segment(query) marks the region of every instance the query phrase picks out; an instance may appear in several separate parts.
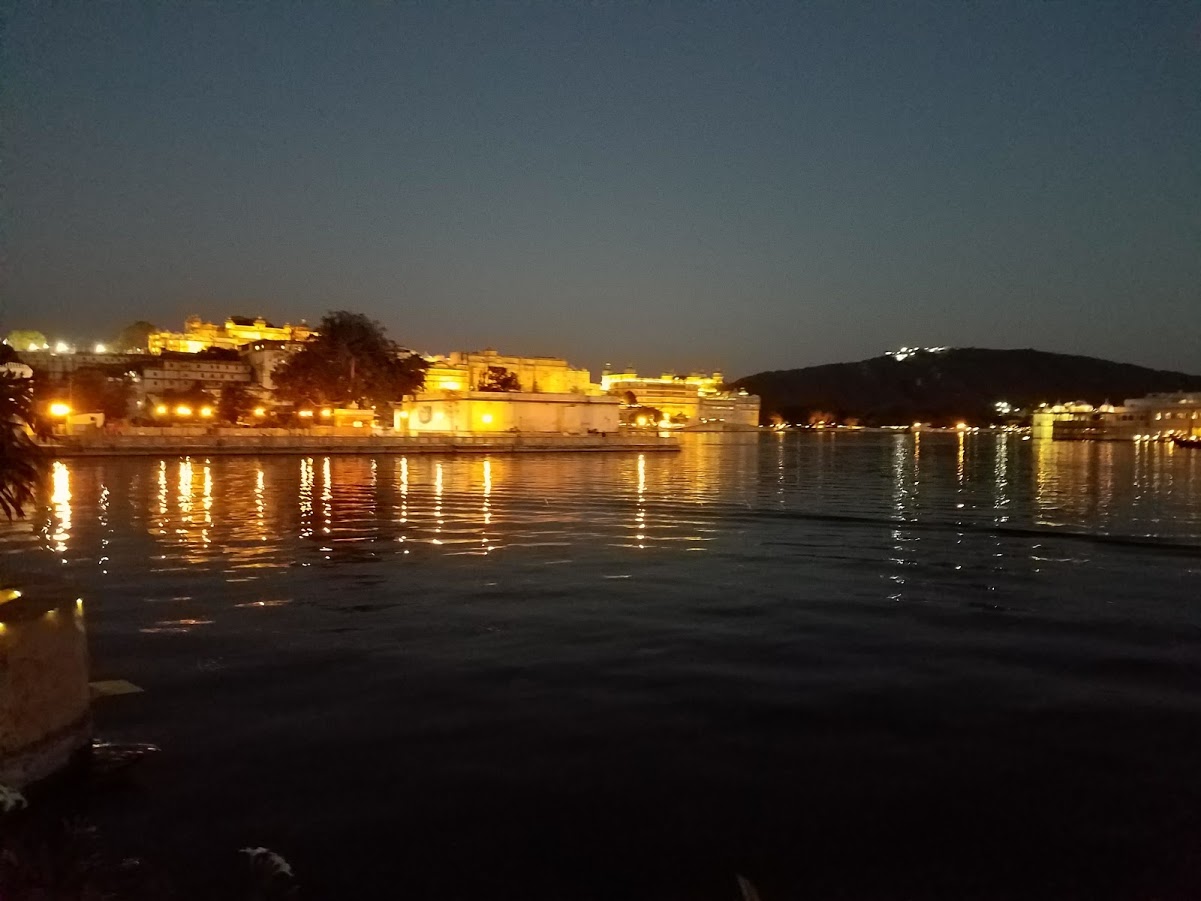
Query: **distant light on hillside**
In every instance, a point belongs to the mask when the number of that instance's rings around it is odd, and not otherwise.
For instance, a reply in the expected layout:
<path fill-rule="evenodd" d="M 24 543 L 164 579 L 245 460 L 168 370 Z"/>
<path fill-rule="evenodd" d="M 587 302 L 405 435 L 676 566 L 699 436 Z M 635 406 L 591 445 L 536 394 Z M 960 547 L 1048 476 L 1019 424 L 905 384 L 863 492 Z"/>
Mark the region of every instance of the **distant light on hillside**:
<path fill-rule="evenodd" d="M 951 348 L 943 346 L 933 346 L 931 347 L 902 347 L 897 350 L 885 352 L 885 356 L 889 356 L 900 362 L 910 358 L 920 353 L 941 353 L 946 351 Z"/>

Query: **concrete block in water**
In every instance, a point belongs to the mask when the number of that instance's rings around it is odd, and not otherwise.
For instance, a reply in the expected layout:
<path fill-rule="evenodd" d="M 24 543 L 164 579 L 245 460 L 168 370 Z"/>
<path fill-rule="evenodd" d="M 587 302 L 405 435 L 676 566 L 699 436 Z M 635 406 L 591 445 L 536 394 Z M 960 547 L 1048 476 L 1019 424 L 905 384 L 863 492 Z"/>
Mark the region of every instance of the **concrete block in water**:
<path fill-rule="evenodd" d="M 47 601 L 0 589 L 0 783 L 19 789 L 61 770 L 90 747 L 91 733 L 88 676 L 88 660 L 82 601 Z"/>

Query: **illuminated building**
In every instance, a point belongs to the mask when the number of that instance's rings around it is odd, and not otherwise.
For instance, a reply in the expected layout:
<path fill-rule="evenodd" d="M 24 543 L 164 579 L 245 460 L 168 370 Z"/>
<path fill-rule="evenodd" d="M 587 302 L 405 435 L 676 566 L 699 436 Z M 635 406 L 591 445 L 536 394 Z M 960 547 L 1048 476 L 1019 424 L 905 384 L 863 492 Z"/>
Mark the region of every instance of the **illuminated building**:
<path fill-rule="evenodd" d="M 563 358 L 511 356 L 489 348 L 478 352 L 452 352 L 448 356 L 429 358 L 422 391 L 395 412 L 395 430 L 412 434 L 472 434 L 505 432 L 538 434 L 581 434 L 618 431 L 619 399 L 603 395 L 598 386 L 591 383 L 589 370 L 573 367 Z M 512 377 L 519 391 L 479 390 L 503 375 Z"/>
<path fill-rule="evenodd" d="M 1032 425 L 1032 437 L 1036 439 L 1049 439 L 1054 437 L 1055 422 L 1063 422 L 1078 421 L 1082 422 L 1091 421 L 1096 409 L 1090 404 L 1083 401 L 1077 401 L 1066 404 L 1058 403 L 1053 405 L 1043 404 L 1034 410 L 1031 417 Z"/>
<path fill-rule="evenodd" d="M 682 426 L 697 430 L 715 430 L 758 428 L 760 399 L 743 391 L 733 392 L 723 390 L 722 374 L 718 371 L 708 375 L 696 373 L 686 376 L 665 373 L 656 378 L 639 376 L 632 370 L 614 372 L 607 369 L 602 373 L 601 388 L 632 406 L 652 408 L 659 411 L 665 420 L 676 426 Z"/>
<path fill-rule="evenodd" d="M 144 366 L 138 386 L 139 395 L 157 396 L 166 391 L 178 391 L 190 389 L 198 382 L 204 390 L 218 392 L 227 385 L 236 384 L 248 385 L 251 381 L 251 367 L 244 360 L 201 357 L 191 354 L 175 354 L 169 353 L 160 355 Z"/>
<path fill-rule="evenodd" d="M 530 434 L 563 434 L 614 433 L 618 431 L 620 402 L 618 398 L 596 394 L 459 391 L 444 391 L 421 392 L 394 413 L 396 431 L 415 435 L 426 434 L 481 434 L 503 432 Z"/>
<path fill-rule="evenodd" d="M 590 381 L 590 371 L 571 366 L 565 359 L 552 357 L 528 357 L 504 355 L 489 347 L 481 351 L 465 352 L 452 352 L 448 356 L 431 358 L 425 379 L 425 390 L 464 391 L 475 391 L 485 384 L 491 372 L 503 370 L 515 377 L 522 393 L 581 394 L 598 393 Z"/>
<path fill-rule="evenodd" d="M 191 316 L 185 322 L 184 331 L 179 333 L 164 331 L 152 333 L 148 339 L 148 347 L 151 354 L 160 354 L 164 352 L 197 353 L 213 347 L 234 350 L 255 342 L 271 341 L 290 342 L 304 342 L 316 333 L 306 324 L 276 326 L 261 318 L 252 319 L 245 317 L 231 316 L 221 325 L 202 321 L 199 316 Z"/>
<path fill-rule="evenodd" d="M 1061 440 L 1162 440 L 1172 436 L 1201 437 L 1201 392 L 1176 392 L 1172 393 L 1154 393 L 1143 397 L 1126 399 L 1122 406 L 1104 405 L 1096 408 L 1084 403 L 1043 405 L 1033 413 L 1033 436 Z"/>
<path fill-rule="evenodd" d="M 145 355 L 105 353 L 59 353 L 46 350 L 18 352 L 18 358 L 34 370 L 37 374 L 51 382 L 57 382 L 66 378 L 78 369 L 102 367 L 110 371 L 117 366 L 126 366 L 131 367 L 139 361 L 146 359 Z"/>
<path fill-rule="evenodd" d="M 276 368 L 305 346 L 301 342 L 264 340 L 245 345 L 240 349 L 240 356 L 250 367 L 252 380 L 257 386 L 267 391 L 274 391 L 276 386 L 273 380 L 273 374 Z"/>

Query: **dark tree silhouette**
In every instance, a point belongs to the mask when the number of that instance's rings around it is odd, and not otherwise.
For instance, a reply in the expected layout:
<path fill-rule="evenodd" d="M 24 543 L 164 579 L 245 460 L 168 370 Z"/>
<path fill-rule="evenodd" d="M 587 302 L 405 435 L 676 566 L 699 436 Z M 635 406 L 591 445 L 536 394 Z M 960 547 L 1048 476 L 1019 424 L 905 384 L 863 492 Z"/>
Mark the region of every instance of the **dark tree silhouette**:
<path fill-rule="evenodd" d="M 146 321 L 140 320 L 125 327 L 115 338 L 111 349 L 121 353 L 130 351 L 141 352 L 147 351 L 149 335 L 159 330 L 156 326 Z"/>
<path fill-rule="evenodd" d="M 382 327 L 364 315 L 345 311 L 333 311 L 324 316 L 318 328 L 319 335 L 308 342 L 304 348 L 278 367 L 272 375 L 278 396 L 295 404 L 324 404 L 374 406 L 388 404 L 416 391 L 423 384 L 426 362 L 415 355 L 402 356 L 398 346 L 386 336 Z"/>
<path fill-rule="evenodd" d="M 494 366 L 489 366 L 479 381 L 478 390 L 486 392 L 521 392 L 520 382 L 516 374 L 504 367 Z"/>
<path fill-rule="evenodd" d="M 244 384 L 238 383 L 222 386 L 218 403 L 218 414 L 222 420 L 232 423 L 236 423 L 253 409 L 254 399 Z"/>
<path fill-rule="evenodd" d="M 32 380 L 21 376 L 16 369 L 11 369 L 6 365 L 13 360 L 4 358 L 9 354 L 0 354 L 0 511 L 10 520 L 24 515 L 24 507 L 33 501 L 35 488 L 41 480 L 44 472 L 42 455 L 32 436 L 36 423 L 32 391 Z"/>

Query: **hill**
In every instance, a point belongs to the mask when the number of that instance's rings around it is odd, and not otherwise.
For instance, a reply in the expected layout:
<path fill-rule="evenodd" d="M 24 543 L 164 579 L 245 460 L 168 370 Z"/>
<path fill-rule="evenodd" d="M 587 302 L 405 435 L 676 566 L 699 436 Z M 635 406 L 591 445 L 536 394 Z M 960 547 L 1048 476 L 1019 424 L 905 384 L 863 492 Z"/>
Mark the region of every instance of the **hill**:
<path fill-rule="evenodd" d="M 1153 369 L 1089 357 L 1051 353 L 1028 349 L 950 348 L 891 354 L 856 362 L 763 372 L 737 380 L 732 386 L 760 396 L 763 421 L 780 414 L 787 422 L 805 423 L 814 411 L 828 411 L 840 420 L 854 417 L 866 425 L 901 424 L 916 421 L 947 425 L 961 419 L 979 423 L 998 420 L 995 405 L 999 400 L 1024 409 L 1046 402 L 1084 400 L 1098 405 L 1107 401 L 1118 405 L 1126 398 L 1162 391 L 1201 391 L 1201 376 Z"/>

